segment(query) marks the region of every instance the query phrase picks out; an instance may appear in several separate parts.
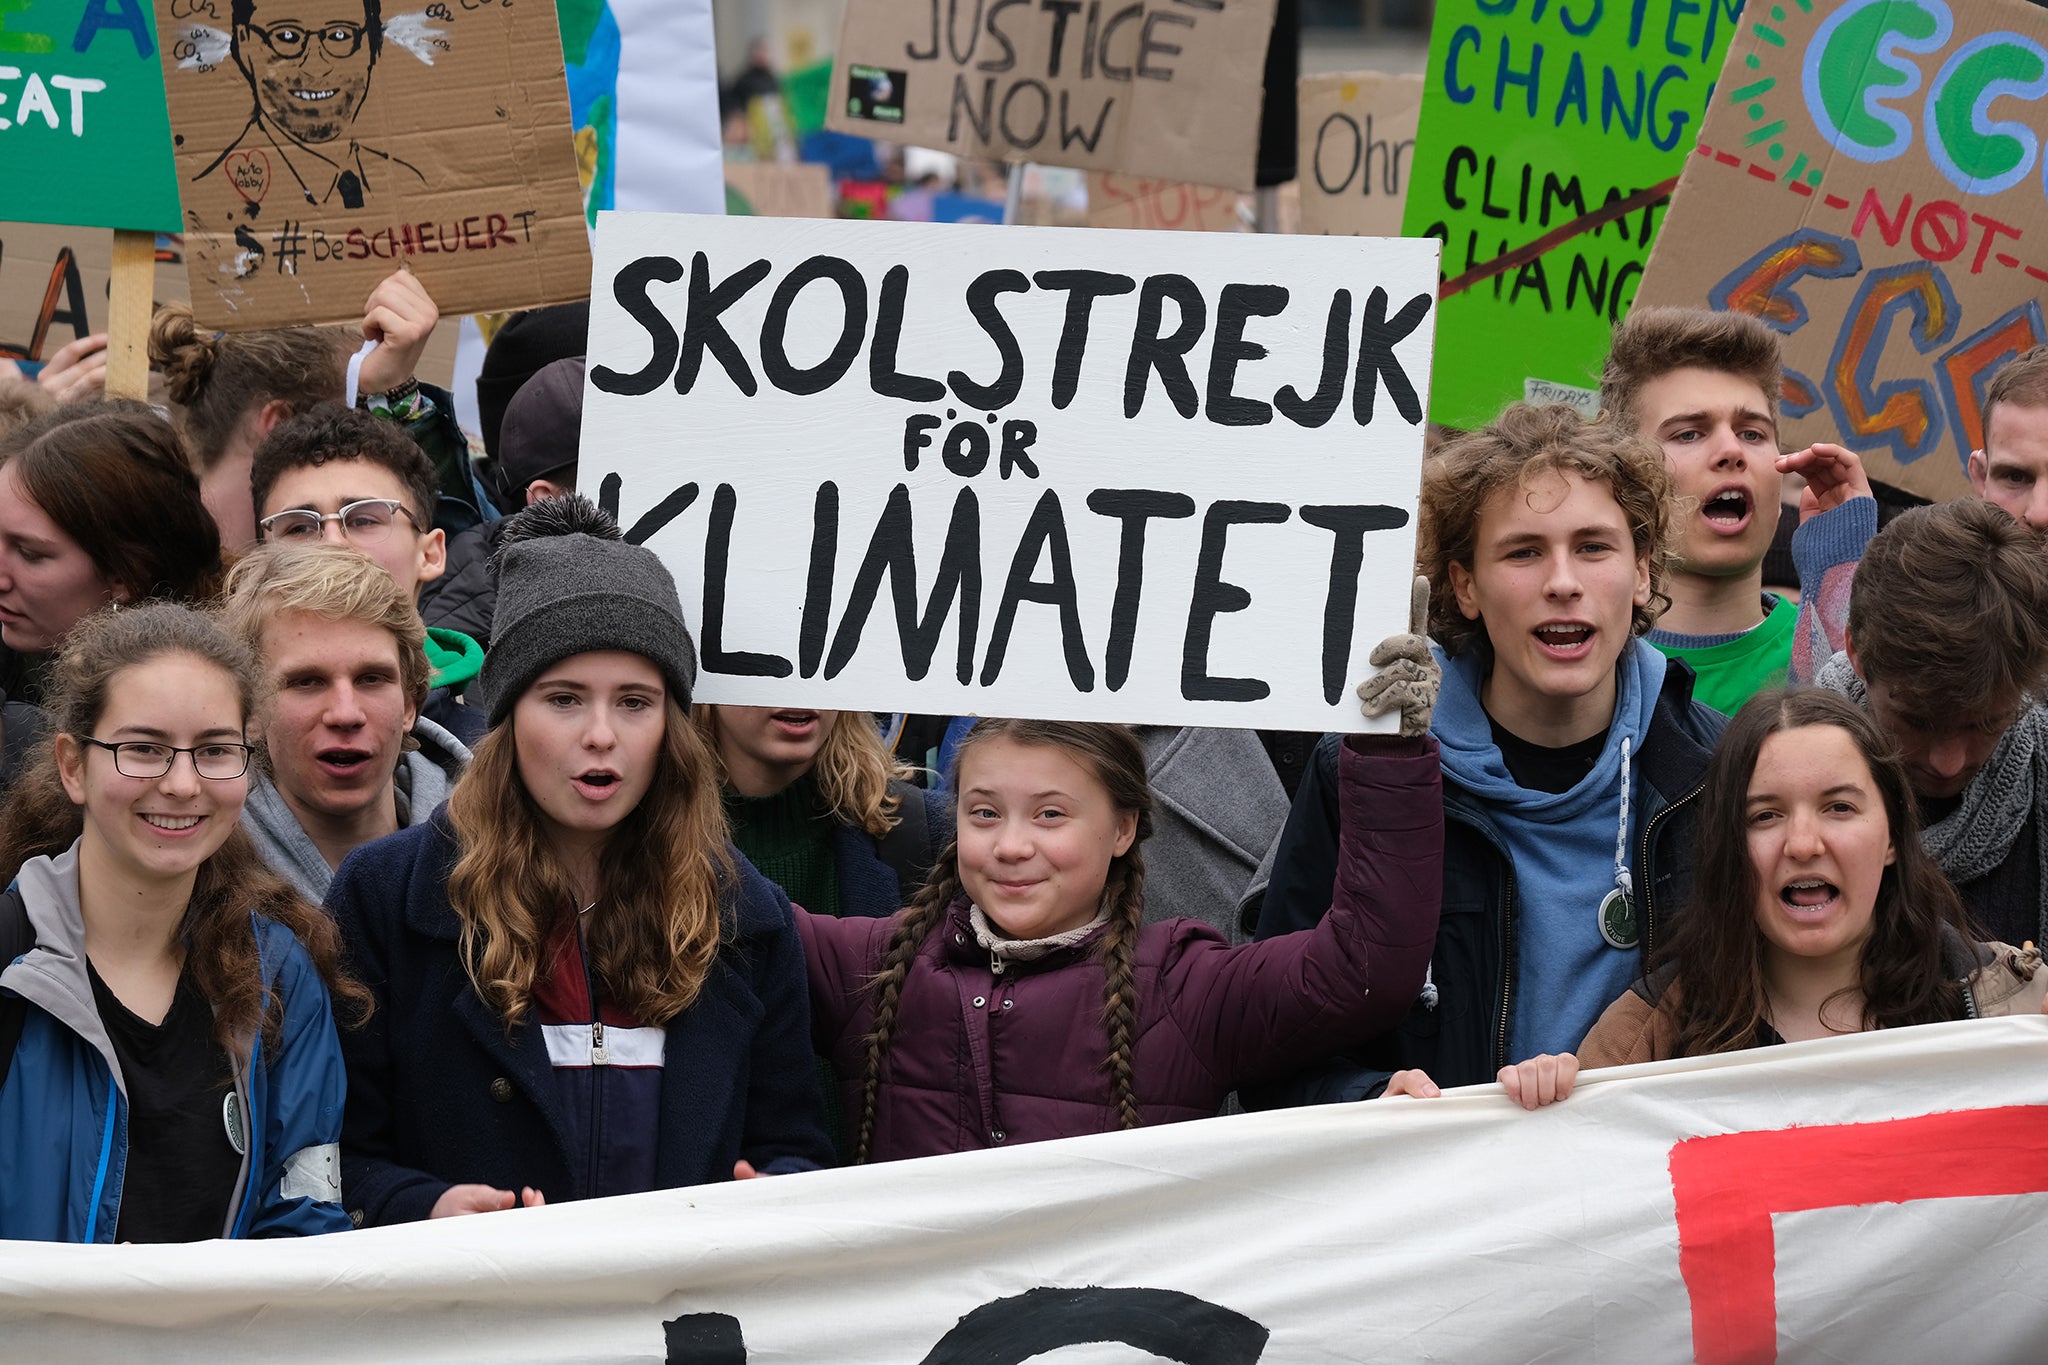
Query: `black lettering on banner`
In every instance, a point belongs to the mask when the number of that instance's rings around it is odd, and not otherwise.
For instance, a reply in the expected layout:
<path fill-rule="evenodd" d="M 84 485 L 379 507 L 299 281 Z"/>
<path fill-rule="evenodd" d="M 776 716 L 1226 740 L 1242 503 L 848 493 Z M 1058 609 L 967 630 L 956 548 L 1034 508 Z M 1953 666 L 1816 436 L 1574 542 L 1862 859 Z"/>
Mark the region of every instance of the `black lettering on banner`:
<path fill-rule="evenodd" d="M 930 434 L 942 425 L 941 418 L 928 414 L 916 414 L 907 419 L 903 438 L 903 457 L 906 471 L 914 471 L 918 466 L 920 459 L 919 452 L 931 446 L 933 440 Z"/>
<path fill-rule="evenodd" d="M 1067 292 L 1067 300 L 1060 339 L 1055 354 L 1051 382 L 1051 401 L 1056 410 L 1065 410 L 1076 394 L 1088 337 L 1092 305 L 1097 298 L 1120 296 L 1137 288 L 1133 277 L 1086 269 L 1039 271 L 1031 278 L 1040 290 Z"/>
<path fill-rule="evenodd" d="M 1283 286 L 1230 283 L 1223 286 L 1220 294 L 1208 373 L 1206 415 L 1212 423 L 1225 426 L 1257 426 L 1272 422 L 1272 406 L 1261 400 L 1244 397 L 1232 392 L 1238 364 L 1267 357 L 1267 346 L 1243 340 L 1243 329 L 1248 318 L 1279 316 L 1287 307 L 1290 292 Z"/>
<path fill-rule="evenodd" d="M 1142 408 L 1151 373 L 1156 371 L 1174 407 L 1183 418 L 1194 418 L 1199 408 L 1199 396 L 1186 368 L 1185 357 L 1198 342 L 1206 326 L 1207 308 L 1200 289 L 1185 275 L 1169 274 L 1147 277 L 1141 290 L 1135 327 L 1125 378 L 1124 417 L 1134 418 Z M 1180 310 L 1178 324 L 1172 335 L 1160 335 L 1164 303 L 1170 297 Z"/>
<path fill-rule="evenodd" d="M 828 480 L 819 486 L 814 498 L 813 531 L 804 602 L 800 618 L 798 659 L 800 676 L 808 679 L 815 676 L 824 650 L 827 635 L 838 540 L 839 492 L 837 484 Z"/>
<path fill-rule="evenodd" d="M 985 469 L 989 460 L 991 441 L 990 434 L 983 425 L 970 419 L 957 423 L 948 433 L 942 449 L 942 459 L 949 472 L 961 477 L 974 477 Z M 994 422 L 994 414 L 989 414 L 989 421 Z"/>
<path fill-rule="evenodd" d="M 748 1357 L 739 1320 L 728 1314 L 701 1313 L 682 1316 L 664 1323 L 665 1365 L 747 1365 Z"/>
<path fill-rule="evenodd" d="M 1016 150 L 1032 150 L 1043 140 L 1051 119 L 1052 103 L 1050 90 L 1045 83 L 1033 78 L 1024 78 L 1011 86 L 1005 93 L 998 112 L 998 125 L 1005 139 Z M 1037 94 L 1039 107 L 1035 125 L 1025 124 L 1030 130 L 1027 134 L 1012 124 L 1012 108 L 1017 96 L 1026 90 Z"/>
<path fill-rule="evenodd" d="M 681 261 L 667 257 L 643 257 L 624 266 L 614 278 L 613 290 L 616 301 L 648 333 L 653 351 L 647 365 L 628 375 L 601 364 L 590 368 L 591 383 L 602 392 L 625 396 L 641 396 L 659 386 L 673 372 L 680 348 L 680 339 L 666 316 L 647 294 L 651 282 L 672 283 L 684 277 Z"/>
<path fill-rule="evenodd" d="M 1000 673 L 1019 602 L 1027 600 L 1057 606 L 1060 615 L 1064 656 L 1070 680 L 1077 692 L 1093 692 L 1095 678 L 1082 633 L 1076 586 L 1062 508 L 1057 493 L 1049 488 L 1037 502 L 1023 531 L 1004 586 L 980 680 L 982 687 L 993 685 Z M 1052 578 L 1042 583 L 1031 576 L 1042 553 L 1049 549 Z"/>
<path fill-rule="evenodd" d="M 648 512 L 642 515 L 621 537 L 628 543 L 638 545 L 643 544 L 691 506 L 699 492 L 698 485 L 691 481 L 666 495 Z M 601 509 L 618 521 L 621 478 L 616 472 L 604 476 L 601 482 L 599 500 Z"/>
<path fill-rule="evenodd" d="M 1182 1365 L 1258 1365 L 1271 1333 L 1262 1324 L 1242 1314 L 1177 1290 L 1090 1287 L 1078 1289 L 1045 1287 L 986 1303 L 960 1318 L 923 1359 L 920 1365 L 1016 1365 L 1073 1346 L 1115 1343 Z M 748 1365 L 739 1320 L 724 1313 L 687 1314 L 664 1323 L 665 1365 Z"/>
<path fill-rule="evenodd" d="M 722 640 L 727 574 L 733 517 L 736 509 L 736 493 L 730 484 L 720 483 L 714 493 L 705 547 L 702 648 L 702 665 L 706 671 L 738 676 L 786 678 L 793 670 L 789 660 L 774 654 L 724 650 Z"/>
<path fill-rule="evenodd" d="M 707 255 L 700 251 L 694 256 L 690 273 L 686 319 L 675 377 L 675 392 L 687 395 L 696 382 L 706 349 L 713 353 L 739 391 L 750 398 L 758 392 L 758 383 L 738 347 L 720 320 L 720 315 L 770 274 L 770 261 L 761 258 L 738 271 L 717 287 L 711 284 Z"/>
<path fill-rule="evenodd" d="M 1070 114 L 1070 91 L 1062 89 L 1059 94 L 1060 150 L 1069 150 L 1078 141 L 1089 153 L 1095 152 L 1114 102 L 1114 97 L 1106 99 L 1100 107 L 1093 131 L 1089 132 Z"/>
<path fill-rule="evenodd" d="M 1285 504 L 1222 499 L 1210 506 L 1205 516 L 1184 644 L 1181 677 L 1181 694 L 1187 700 L 1254 701 L 1270 696 L 1270 685 L 1260 679 L 1211 676 L 1208 671 L 1208 655 L 1215 616 L 1243 610 L 1251 605 L 1251 594 L 1240 586 L 1223 580 L 1221 573 L 1229 528 L 1234 525 L 1279 524 L 1289 520 L 1290 510 Z"/>
<path fill-rule="evenodd" d="M 1317 387 L 1312 397 L 1304 399 L 1291 384 L 1275 394 L 1274 405 L 1282 415 L 1304 428 L 1317 429 L 1331 418 L 1342 398 L 1350 360 L 1351 295 L 1347 289 L 1338 289 L 1333 297 L 1326 327 L 1322 367 Z"/>
<path fill-rule="evenodd" d="M 996 411 L 1014 401 L 1023 384 L 1024 370 L 1023 354 L 1012 329 L 995 304 L 1000 294 L 1029 291 L 1030 282 L 1020 270 L 993 270 L 977 276 L 966 289 L 966 305 L 976 321 L 995 344 L 1001 358 L 1001 371 L 992 385 L 978 384 L 960 370 L 949 371 L 946 382 L 963 404 Z"/>
<path fill-rule="evenodd" d="M 893 487 L 859 568 L 824 668 L 827 680 L 837 677 L 856 653 L 883 576 L 887 572 L 906 676 L 916 681 L 926 677 L 945 621 L 957 596 L 960 608 L 956 678 L 964 686 L 972 681 L 981 591 L 979 503 L 971 487 L 961 489 L 956 498 L 937 572 L 921 618 L 916 598 L 916 570 L 911 501 L 906 484 Z"/>
<path fill-rule="evenodd" d="M 963 1317 L 929 1352 L 920 1365 L 1015 1365 L 1070 1346 L 1115 1342 L 1181 1365 L 1257 1365 L 1271 1334 L 1263 1325 L 1239 1313 L 1175 1290 L 1090 1287 L 1079 1289 L 1041 1288 L 984 1305 Z"/>
<path fill-rule="evenodd" d="M 811 257 L 792 268 L 773 292 L 761 329 L 760 352 L 763 375 L 777 388 L 794 395 L 805 396 L 821 392 L 843 378 L 858 355 L 867 329 L 868 302 L 865 279 L 850 262 L 828 254 Z M 789 315 L 800 292 L 817 280 L 830 280 L 839 287 L 843 305 L 842 330 L 825 358 L 807 370 L 792 365 L 786 353 L 786 333 Z"/>
<path fill-rule="evenodd" d="M 1014 467 L 1026 477 L 1035 479 L 1039 477 L 1039 470 L 1025 452 L 1035 443 L 1037 436 L 1036 424 L 1026 419 L 1010 419 L 1003 422 L 999 472 L 1001 478 L 1008 479 Z"/>
<path fill-rule="evenodd" d="M 1399 528 L 1410 520 L 1406 510 L 1387 505 L 1309 505 L 1298 509 L 1303 522 L 1334 533 L 1323 629 L 1322 682 L 1326 704 L 1336 705 L 1351 680 L 1348 673 L 1365 533 Z"/>
<path fill-rule="evenodd" d="M 1099 45 L 1099 66 L 1104 79 L 1128 82 L 1134 78 L 1132 65 L 1115 65 L 1109 58 L 1110 48 L 1118 28 L 1127 23 L 1140 19 L 1144 14 L 1143 0 L 1134 0 L 1117 10 L 1103 23 Z"/>
<path fill-rule="evenodd" d="M 1383 288 L 1375 287 L 1367 299 L 1360 335 L 1353 400 L 1354 416 L 1358 425 L 1367 425 L 1372 421 L 1377 385 L 1383 381 L 1399 415 L 1412 426 L 1422 422 L 1422 409 L 1418 396 L 1393 350 L 1394 344 L 1408 336 L 1428 313 L 1434 297 L 1427 293 L 1415 295 L 1392 319 L 1387 318 L 1388 295 Z"/>
<path fill-rule="evenodd" d="M 1087 504 L 1092 513 L 1121 520 L 1118 566 L 1104 663 L 1106 689 L 1118 692 L 1128 677 L 1142 595 L 1146 522 L 1152 518 L 1183 519 L 1193 515 L 1197 504 L 1185 494 L 1153 490 L 1099 489 L 1089 494 Z"/>
<path fill-rule="evenodd" d="M 908 266 L 897 264 L 885 272 L 881 288 L 874 335 L 870 346 L 869 363 L 870 386 L 877 395 L 920 403 L 932 403 L 944 398 L 945 387 L 936 379 L 901 373 L 898 367 L 897 357 L 903 325 L 909 275 Z M 907 468 L 915 468 L 914 458 L 905 435 Z M 1018 3 L 1022 0 L 999 0 L 998 8 L 1003 3 Z"/>

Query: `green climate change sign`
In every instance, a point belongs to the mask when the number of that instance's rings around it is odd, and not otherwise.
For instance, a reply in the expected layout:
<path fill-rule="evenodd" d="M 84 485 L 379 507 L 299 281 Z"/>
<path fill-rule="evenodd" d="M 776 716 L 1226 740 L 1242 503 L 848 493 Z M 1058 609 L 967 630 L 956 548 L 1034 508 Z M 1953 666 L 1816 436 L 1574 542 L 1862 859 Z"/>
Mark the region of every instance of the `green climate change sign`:
<path fill-rule="evenodd" d="M 0 0 L 0 188 L 0 218 L 16 221 L 160 231 L 179 231 L 179 205 L 162 69 L 148 0 Z"/>
<path fill-rule="evenodd" d="M 1431 417 L 1461 429 L 1483 424 L 1514 399 L 1580 401 L 1595 386 L 1613 324 L 1626 314 L 1668 197 L 1695 137 L 1742 7 L 1741 0 L 1442 0 L 1436 11 L 1403 234 L 1436 236 L 1444 244 Z"/>

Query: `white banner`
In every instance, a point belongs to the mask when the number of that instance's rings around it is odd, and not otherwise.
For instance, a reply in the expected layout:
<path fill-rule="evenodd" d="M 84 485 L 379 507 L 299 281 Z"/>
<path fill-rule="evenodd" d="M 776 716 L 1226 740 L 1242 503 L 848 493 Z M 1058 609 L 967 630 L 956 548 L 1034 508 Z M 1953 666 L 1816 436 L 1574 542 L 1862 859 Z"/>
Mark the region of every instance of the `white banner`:
<path fill-rule="evenodd" d="M 699 698 L 716 702 L 1322 730 L 1362 728 L 1352 691 L 1376 642 L 1406 628 L 1439 249 L 1434 242 L 619 214 L 600 217 L 579 485 L 616 510 L 629 538 L 657 549 L 676 576 L 700 655 Z"/>
<path fill-rule="evenodd" d="M 1209 1365 L 1379 1361 L 1528 1362 L 1926 1362 L 2015 1365 L 2048 1355 L 2048 1018 L 1934 1026 L 1587 1075 L 1570 1101 L 1527 1115 L 1488 1085 L 1444 1097 L 1243 1116 L 996 1151 L 488 1215 L 285 1243 L 105 1248 L 0 1243 L 0 1356 L 8 1360 L 274 1360 L 801 1362 L 1022 1362 L 1056 1350 L 1063 1365 L 1123 1365 L 1154 1358 Z"/>

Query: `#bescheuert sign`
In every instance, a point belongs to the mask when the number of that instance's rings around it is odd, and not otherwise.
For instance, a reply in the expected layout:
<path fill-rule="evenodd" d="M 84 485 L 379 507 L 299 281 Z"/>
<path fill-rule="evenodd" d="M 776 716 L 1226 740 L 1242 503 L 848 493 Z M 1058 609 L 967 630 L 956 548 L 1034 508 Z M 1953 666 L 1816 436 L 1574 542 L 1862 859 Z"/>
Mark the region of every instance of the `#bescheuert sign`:
<path fill-rule="evenodd" d="M 1351 693 L 1379 639 L 1405 629 L 1434 319 L 1436 242 L 610 214 L 599 217 L 580 481 L 674 571 L 701 657 L 700 699 L 715 702 L 1323 730 L 1364 728 Z"/>

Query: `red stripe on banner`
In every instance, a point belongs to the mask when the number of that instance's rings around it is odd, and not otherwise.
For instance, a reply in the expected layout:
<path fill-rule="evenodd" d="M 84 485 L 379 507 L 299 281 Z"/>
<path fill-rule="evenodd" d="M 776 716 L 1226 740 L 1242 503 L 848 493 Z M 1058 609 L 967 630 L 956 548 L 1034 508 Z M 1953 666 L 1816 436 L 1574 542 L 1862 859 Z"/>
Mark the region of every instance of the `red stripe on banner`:
<path fill-rule="evenodd" d="M 2048 1191 L 2048 1106 L 2011 1106 L 1872 1123 L 1725 1134 L 1688 1139 L 1672 1147 L 1669 1161 L 1680 1247 L 1680 1265 L 1691 1302 L 1697 1365 L 1766 1365 L 1777 1360 L 1774 1214 L 1833 1207 L 1904 1203 L 1912 1200 L 2015 1195 Z"/>

